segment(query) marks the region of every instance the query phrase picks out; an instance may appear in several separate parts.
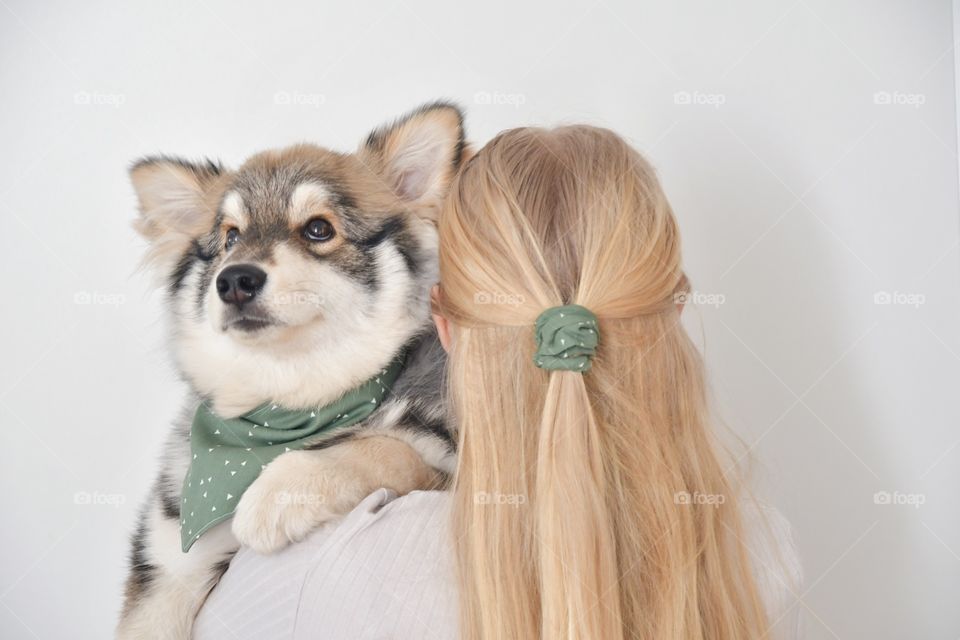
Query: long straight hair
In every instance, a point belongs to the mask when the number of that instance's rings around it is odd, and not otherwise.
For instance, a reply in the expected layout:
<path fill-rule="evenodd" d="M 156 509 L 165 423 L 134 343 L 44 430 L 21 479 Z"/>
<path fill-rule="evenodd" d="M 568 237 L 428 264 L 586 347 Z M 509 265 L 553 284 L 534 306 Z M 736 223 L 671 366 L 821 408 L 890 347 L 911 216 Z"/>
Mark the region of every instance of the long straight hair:
<path fill-rule="evenodd" d="M 500 134 L 473 157 L 453 185 L 439 222 L 441 289 L 437 310 L 453 322 L 449 391 L 459 430 L 459 463 L 454 490 L 454 540 L 459 568 L 461 636 L 464 640 L 618 640 L 624 638 L 738 639 L 763 637 L 767 623 L 744 543 L 738 481 L 726 475 L 710 428 L 702 361 L 680 323 L 676 302 L 686 290 L 676 220 L 651 167 L 615 133 L 583 125 L 552 129 L 516 129 Z M 590 372 L 548 372 L 534 366 L 534 321 L 544 309 L 561 304 L 581 304 L 598 315 L 600 341 Z"/>

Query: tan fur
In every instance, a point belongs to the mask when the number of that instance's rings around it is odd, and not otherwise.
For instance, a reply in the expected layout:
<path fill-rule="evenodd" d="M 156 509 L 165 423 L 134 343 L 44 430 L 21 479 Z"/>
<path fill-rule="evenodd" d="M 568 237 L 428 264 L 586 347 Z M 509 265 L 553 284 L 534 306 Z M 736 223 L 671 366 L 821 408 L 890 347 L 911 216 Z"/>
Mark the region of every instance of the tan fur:
<path fill-rule="evenodd" d="M 361 151 L 356 154 L 343 154 L 310 144 L 300 144 L 283 149 L 259 153 L 247 160 L 240 169 L 274 171 L 290 165 L 303 165 L 319 173 L 334 176 L 357 201 L 357 207 L 370 215 L 384 217 L 401 207 L 406 210 L 412 210 L 419 214 L 427 214 L 419 209 L 434 205 L 437 198 L 432 192 L 410 198 L 396 191 L 388 176 L 381 172 L 388 171 L 384 167 L 389 165 L 391 158 L 375 159 L 371 152 Z"/>
<path fill-rule="evenodd" d="M 440 478 L 409 445 L 393 438 L 376 436 L 356 439 L 328 449 L 313 451 L 296 451 L 287 453 L 268 466 L 251 488 L 243 494 L 233 519 L 232 530 L 240 543 L 262 553 L 271 553 L 302 539 L 321 524 L 347 512 L 365 496 L 383 486 L 403 495 L 415 489 L 427 488 L 437 483 Z"/>
<path fill-rule="evenodd" d="M 330 357 L 355 366 L 321 376 L 319 370 L 275 365 L 279 361 L 289 362 L 290 351 L 317 344 L 327 347 L 334 335 L 326 322 L 335 320 L 348 327 L 372 323 L 363 331 L 374 331 L 383 326 L 398 334 L 411 332 L 409 322 L 420 323 L 427 317 L 389 322 L 390 306 L 378 306 L 386 315 L 371 319 L 364 316 L 331 318 L 324 308 L 324 299 L 358 297 L 361 293 L 337 286 L 325 267 L 278 246 L 277 252 L 284 254 L 266 262 L 271 277 L 263 297 L 278 324 L 251 336 L 215 335 L 198 325 L 183 329 L 176 349 L 178 362 L 202 394 L 210 396 L 217 411 L 234 416 L 270 399 L 299 408 L 331 399 L 363 380 L 375 361 L 386 357 L 371 340 L 368 347 L 363 337 L 330 348 L 340 352 Z M 382 133 L 383 147 L 374 151 L 365 147 L 355 154 L 341 154 L 308 143 L 255 154 L 237 170 L 270 174 L 295 165 L 311 172 L 331 176 L 372 222 L 401 212 L 411 229 L 419 229 L 429 246 L 435 246 L 434 221 L 440 193 L 438 185 L 446 185 L 453 175 L 451 155 L 456 148 L 456 128 L 446 131 L 457 112 L 446 109 L 416 114 L 395 129 Z M 142 215 L 138 227 L 152 243 L 151 254 L 172 263 L 185 250 L 193 236 L 212 225 L 220 199 L 227 198 L 223 231 L 234 225 L 244 232 L 252 217 L 241 200 L 226 192 L 231 175 L 205 180 L 176 165 L 134 169 L 132 179 L 140 197 Z M 350 261 L 354 250 L 343 241 L 343 225 L 328 201 L 316 197 L 292 201 L 286 213 L 294 237 L 300 224 L 318 215 L 327 219 L 338 232 L 331 241 L 310 247 L 310 251 L 340 261 Z M 439 154 L 428 172 L 433 176 L 417 186 L 405 172 L 446 146 L 452 151 Z M 207 316 L 217 325 L 223 308 L 212 287 L 206 298 Z M 236 250 L 226 256 L 222 266 L 250 261 L 241 239 Z M 188 227 L 170 229 L 171 210 L 177 206 L 185 208 L 173 216 L 176 225 L 186 220 Z M 382 295 L 399 301 L 407 292 L 394 289 Z M 228 362 L 237 375 L 223 376 L 224 362 Z M 399 192 L 398 180 L 404 183 L 411 191 Z M 238 339 L 251 348 L 237 350 Z M 290 303 L 303 298 L 304 304 Z"/>
<path fill-rule="evenodd" d="M 243 206 L 243 202 L 241 197 L 236 191 L 231 191 L 224 194 L 222 208 L 224 215 L 224 227 L 236 227 L 242 230 L 246 227 L 247 219 L 247 214 Z"/>
<path fill-rule="evenodd" d="M 336 214 L 334 210 L 330 205 L 330 193 L 322 184 L 314 182 L 306 182 L 297 187 L 290 200 L 288 211 L 288 217 L 292 226 L 299 226 L 316 217 L 322 217 L 333 223 L 338 232 L 342 231 L 335 222 Z"/>
<path fill-rule="evenodd" d="M 135 166 L 131 171 L 131 178 L 140 202 L 141 215 L 132 225 L 151 244 L 144 262 L 156 266 L 158 271 L 165 271 L 187 248 L 194 238 L 208 229 L 214 217 L 227 180 L 226 176 L 203 176 L 175 164 Z"/>
<path fill-rule="evenodd" d="M 455 139 L 451 137 L 457 129 L 457 114 L 450 109 L 416 115 L 394 128 L 377 151 L 364 147 L 356 154 L 357 160 L 372 170 L 374 175 L 385 177 L 389 190 L 401 197 L 418 201 L 424 206 L 421 215 L 435 221 L 446 189 L 454 175 L 457 157 L 453 153 L 463 154 L 463 149 L 458 148 Z M 424 157 L 435 157 L 442 170 L 435 172 L 433 179 L 419 184 L 410 173 L 410 166 L 421 164 Z"/>

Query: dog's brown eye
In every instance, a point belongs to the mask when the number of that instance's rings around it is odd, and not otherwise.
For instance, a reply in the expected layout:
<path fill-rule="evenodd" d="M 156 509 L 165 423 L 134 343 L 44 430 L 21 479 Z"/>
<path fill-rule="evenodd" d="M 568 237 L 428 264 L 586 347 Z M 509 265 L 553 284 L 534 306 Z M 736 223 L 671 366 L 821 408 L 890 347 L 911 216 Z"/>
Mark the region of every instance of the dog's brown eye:
<path fill-rule="evenodd" d="M 229 249 L 233 246 L 239 241 L 240 233 L 237 228 L 231 228 L 226 232 L 225 241 L 225 245 L 226 249 Z"/>
<path fill-rule="evenodd" d="M 330 240 L 334 235 L 334 229 L 331 223 L 323 218 L 315 218 L 308 222 L 304 229 L 304 235 L 308 240 L 316 242 L 322 242 Z"/>

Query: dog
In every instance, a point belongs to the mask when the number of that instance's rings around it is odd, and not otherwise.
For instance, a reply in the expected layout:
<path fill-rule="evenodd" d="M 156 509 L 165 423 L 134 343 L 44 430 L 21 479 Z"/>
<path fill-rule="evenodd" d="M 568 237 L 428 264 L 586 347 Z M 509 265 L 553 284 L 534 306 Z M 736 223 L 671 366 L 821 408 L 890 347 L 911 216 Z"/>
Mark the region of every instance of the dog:
<path fill-rule="evenodd" d="M 211 160 L 197 163 L 167 156 L 149 157 L 134 163 L 130 174 L 141 212 L 134 226 L 149 244 L 146 262 L 164 283 L 174 359 L 192 393 L 166 444 L 159 473 L 132 537 L 129 577 L 116 637 L 189 639 L 195 615 L 241 544 L 263 553 L 274 552 L 349 510 L 373 490 L 384 486 L 400 493 L 441 486 L 456 466 L 455 435 L 443 407 L 442 380 L 444 354 L 430 321 L 429 291 L 438 278 L 436 221 L 442 200 L 466 153 L 463 117 L 457 106 L 438 101 L 371 132 L 355 153 L 345 154 L 306 144 L 256 154 L 234 172 Z M 187 515 L 184 479 L 191 465 L 191 421 L 200 406 L 227 420 L 266 404 L 296 411 L 327 405 L 372 378 L 402 355 L 404 365 L 384 400 L 358 423 L 317 433 L 305 446 L 275 456 L 237 499 L 234 515 L 192 538 L 189 552 L 181 552 L 181 530 Z M 309 496 L 307 500 L 288 500 L 282 496 Z"/>

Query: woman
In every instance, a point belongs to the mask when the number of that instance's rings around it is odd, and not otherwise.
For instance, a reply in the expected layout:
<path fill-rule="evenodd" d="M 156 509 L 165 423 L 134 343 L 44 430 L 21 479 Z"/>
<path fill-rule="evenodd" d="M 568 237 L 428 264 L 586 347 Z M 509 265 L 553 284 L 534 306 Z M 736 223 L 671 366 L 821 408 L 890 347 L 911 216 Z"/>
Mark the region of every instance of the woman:
<path fill-rule="evenodd" d="M 449 391 L 460 434 L 460 459 L 452 494 L 418 493 L 393 501 L 384 493 L 371 497 L 342 523 L 311 538 L 315 567 L 337 566 L 312 573 L 299 597 L 294 637 L 424 637 L 486 639 L 757 638 L 779 634 L 798 575 L 784 522 L 764 516 L 718 451 L 710 430 L 702 360 L 680 324 L 680 302 L 687 291 L 675 218 L 650 166 L 619 137 L 603 129 L 575 125 L 552 130 L 520 129 L 503 132 L 475 155 L 455 182 L 439 223 L 441 284 L 433 296 L 439 337 L 449 352 Z M 431 540 L 448 545 L 441 526 L 452 507 L 453 567 L 443 547 L 428 558 L 406 545 Z M 235 570 L 233 566 L 198 624 L 202 630 Z M 446 585 L 456 575 L 456 598 Z"/>

